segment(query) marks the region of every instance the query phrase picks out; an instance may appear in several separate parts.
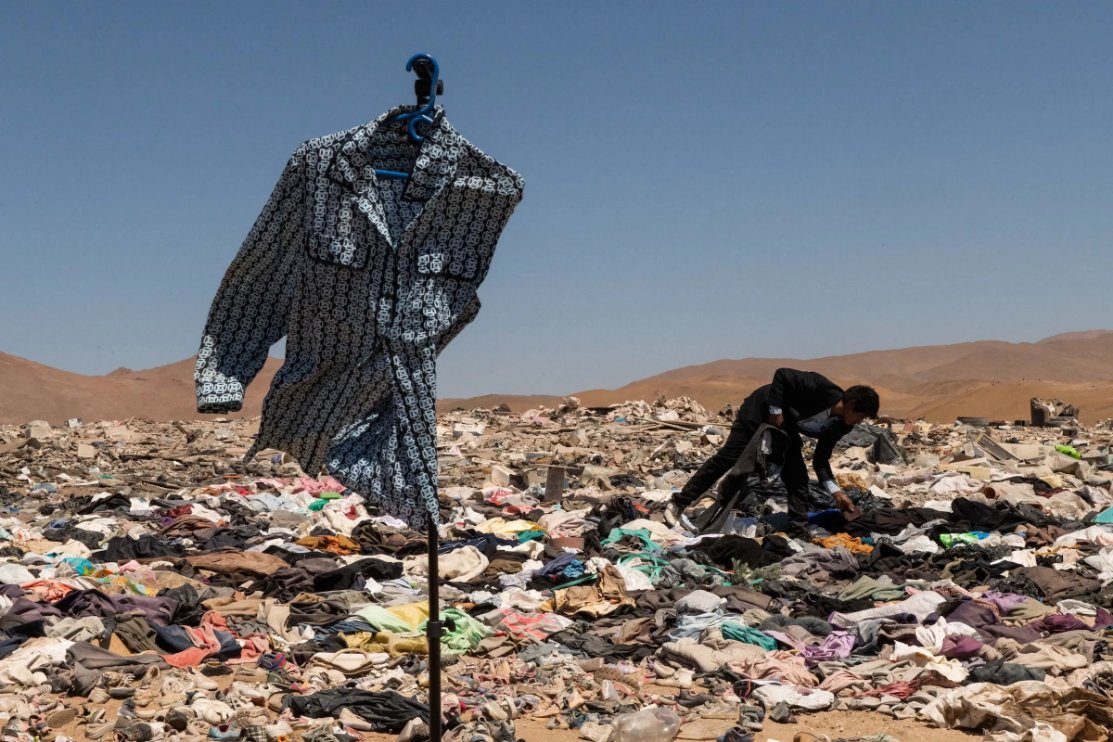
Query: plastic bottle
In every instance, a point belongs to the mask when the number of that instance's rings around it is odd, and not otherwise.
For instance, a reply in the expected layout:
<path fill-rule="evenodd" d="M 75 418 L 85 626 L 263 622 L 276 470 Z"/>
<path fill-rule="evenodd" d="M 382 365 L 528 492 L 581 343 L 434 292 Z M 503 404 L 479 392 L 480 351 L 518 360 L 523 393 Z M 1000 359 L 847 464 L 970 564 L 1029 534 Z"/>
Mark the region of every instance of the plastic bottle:
<path fill-rule="evenodd" d="M 609 742 L 671 742 L 678 734 L 681 724 L 679 717 L 671 709 L 655 708 L 621 715 L 616 718 L 613 724 Z"/>

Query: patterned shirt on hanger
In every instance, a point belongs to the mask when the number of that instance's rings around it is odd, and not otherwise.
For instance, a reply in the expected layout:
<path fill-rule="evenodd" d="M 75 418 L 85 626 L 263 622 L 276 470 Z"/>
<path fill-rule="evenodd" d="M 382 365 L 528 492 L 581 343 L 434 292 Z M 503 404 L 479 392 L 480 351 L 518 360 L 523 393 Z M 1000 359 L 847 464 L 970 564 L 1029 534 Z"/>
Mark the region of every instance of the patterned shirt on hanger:
<path fill-rule="evenodd" d="M 304 143 L 294 152 L 269 200 L 226 273 L 209 312 L 195 371 L 198 412 L 217 413 L 241 409 L 245 389 L 262 367 L 273 344 L 286 335 L 286 357 L 264 401 L 259 435 L 245 461 L 266 447 L 288 452 L 312 475 L 324 466 L 335 478 L 417 529 L 437 521 L 436 357 L 481 309 L 477 289 L 486 276 L 498 238 L 523 194 L 522 176 L 476 148 L 452 128 L 439 105 L 423 141 L 415 144 L 392 119 L 416 107 L 404 105 L 370 123 Z M 376 168 L 412 172 L 406 180 L 378 179 Z"/>

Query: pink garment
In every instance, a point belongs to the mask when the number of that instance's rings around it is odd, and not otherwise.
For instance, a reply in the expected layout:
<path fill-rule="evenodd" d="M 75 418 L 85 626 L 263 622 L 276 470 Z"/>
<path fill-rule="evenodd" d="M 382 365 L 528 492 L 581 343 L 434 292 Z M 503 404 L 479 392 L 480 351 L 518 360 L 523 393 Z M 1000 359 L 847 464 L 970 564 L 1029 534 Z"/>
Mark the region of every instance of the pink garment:
<path fill-rule="evenodd" d="M 246 638 L 243 643 L 240 658 L 228 660 L 229 664 L 240 663 L 254 662 L 261 656 L 270 651 L 270 645 L 267 637 L 260 634 L 255 634 Z"/>
<path fill-rule="evenodd" d="M 918 691 L 920 686 L 918 681 L 908 682 L 901 681 L 870 689 L 866 689 L 855 691 L 850 695 L 857 697 L 877 696 L 890 695 L 900 699 L 904 700 Z"/>
<path fill-rule="evenodd" d="M 200 665 L 205 659 L 217 653 L 220 648 L 220 643 L 211 626 L 203 626 L 199 628 L 184 627 L 195 647 L 170 655 L 163 656 L 163 660 L 172 666 L 179 668 L 195 667 Z"/>
<path fill-rule="evenodd" d="M 844 659 L 851 655 L 855 643 L 853 636 L 841 631 L 835 631 L 828 635 L 817 645 L 808 645 L 799 639 L 778 631 L 766 631 L 768 635 L 800 652 L 807 664 L 817 664 L 821 662 Z"/>
<path fill-rule="evenodd" d="M 788 685 L 795 685 L 807 688 L 816 687 L 820 682 L 807 668 L 803 657 L 784 651 L 766 652 L 761 658 L 742 659 L 729 662 L 730 669 L 746 678 L 754 680 L 777 680 Z"/>
<path fill-rule="evenodd" d="M 309 493 L 314 495 L 329 491 L 341 493 L 347 488 L 331 476 L 325 476 L 318 479 L 307 477 L 302 477 L 298 479 L 298 484 L 301 489 Z"/>
<path fill-rule="evenodd" d="M 504 632 L 517 642 L 534 642 L 541 643 L 550 636 L 563 630 L 571 625 L 571 621 L 551 613 L 523 613 L 507 608 L 503 608 L 494 613 L 495 620 L 491 621 L 492 627 L 497 631 Z"/>
<path fill-rule="evenodd" d="M 228 625 L 224 615 L 213 611 L 208 611 L 203 616 L 200 623 L 202 627 L 207 627 L 214 630 L 218 630 L 238 636 Z"/>
<path fill-rule="evenodd" d="M 836 694 L 837 696 L 841 691 L 858 686 L 867 686 L 868 682 L 862 677 L 846 669 L 840 669 L 828 676 L 820 683 L 819 688 Z"/>

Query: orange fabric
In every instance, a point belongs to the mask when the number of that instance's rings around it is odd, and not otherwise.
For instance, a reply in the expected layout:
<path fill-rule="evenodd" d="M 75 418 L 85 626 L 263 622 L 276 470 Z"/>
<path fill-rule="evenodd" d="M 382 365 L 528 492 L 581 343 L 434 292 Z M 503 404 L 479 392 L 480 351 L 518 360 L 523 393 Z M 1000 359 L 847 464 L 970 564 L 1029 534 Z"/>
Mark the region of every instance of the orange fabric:
<path fill-rule="evenodd" d="M 332 536 L 309 536 L 299 539 L 296 543 L 311 549 L 322 550 L 339 555 L 347 555 L 360 554 L 362 550 L 359 544 L 347 537 L 342 535 Z"/>
<path fill-rule="evenodd" d="M 840 533 L 827 537 L 814 538 L 814 542 L 826 548 L 835 548 L 840 547 L 848 549 L 851 553 L 866 554 L 872 553 L 873 547 L 862 542 L 860 538 L 852 537 L 845 533 Z"/>
<path fill-rule="evenodd" d="M 32 581 L 19 585 L 23 590 L 31 593 L 37 597 L 40 601 L 57 602 L 76 589 L 72 586 L 55 580 L 43 579 Z"/>

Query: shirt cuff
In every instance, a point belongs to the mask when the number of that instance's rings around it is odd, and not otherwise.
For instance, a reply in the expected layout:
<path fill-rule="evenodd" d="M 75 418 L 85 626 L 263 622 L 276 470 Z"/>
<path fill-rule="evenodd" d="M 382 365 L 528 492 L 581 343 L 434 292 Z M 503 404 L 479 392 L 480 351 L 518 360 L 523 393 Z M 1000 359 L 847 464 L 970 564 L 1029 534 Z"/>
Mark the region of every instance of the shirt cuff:
<path fill-rule="evenodd" d="M 821 483 L 830 495 L 840 491 L 840 487 L 838 485 L 835 481 L 828 480 Z"/>
<path fill-rule="evenodd" d="M 232 412 L 238 412 L 242 410 L 242 402 L 237 400 L 229 401 L 204 401 L 199 399 L 197 405 L 197 412 L 203 414 L 222 414 Z"/>
<path fill-rule="evenodd" d="M 782 415 L 783 411 L 782 408 L 769 405 L 769 414 L 773 416 Z"/>
<path fill-rule="evenodd" d="M 244 397 L 244 387 L 237 381 L 230 379 L 220 383 L 198 383 L 196 392 L 197 402 L 197 409 L 199 413 L 216 414 L 241 411 Z"/>

